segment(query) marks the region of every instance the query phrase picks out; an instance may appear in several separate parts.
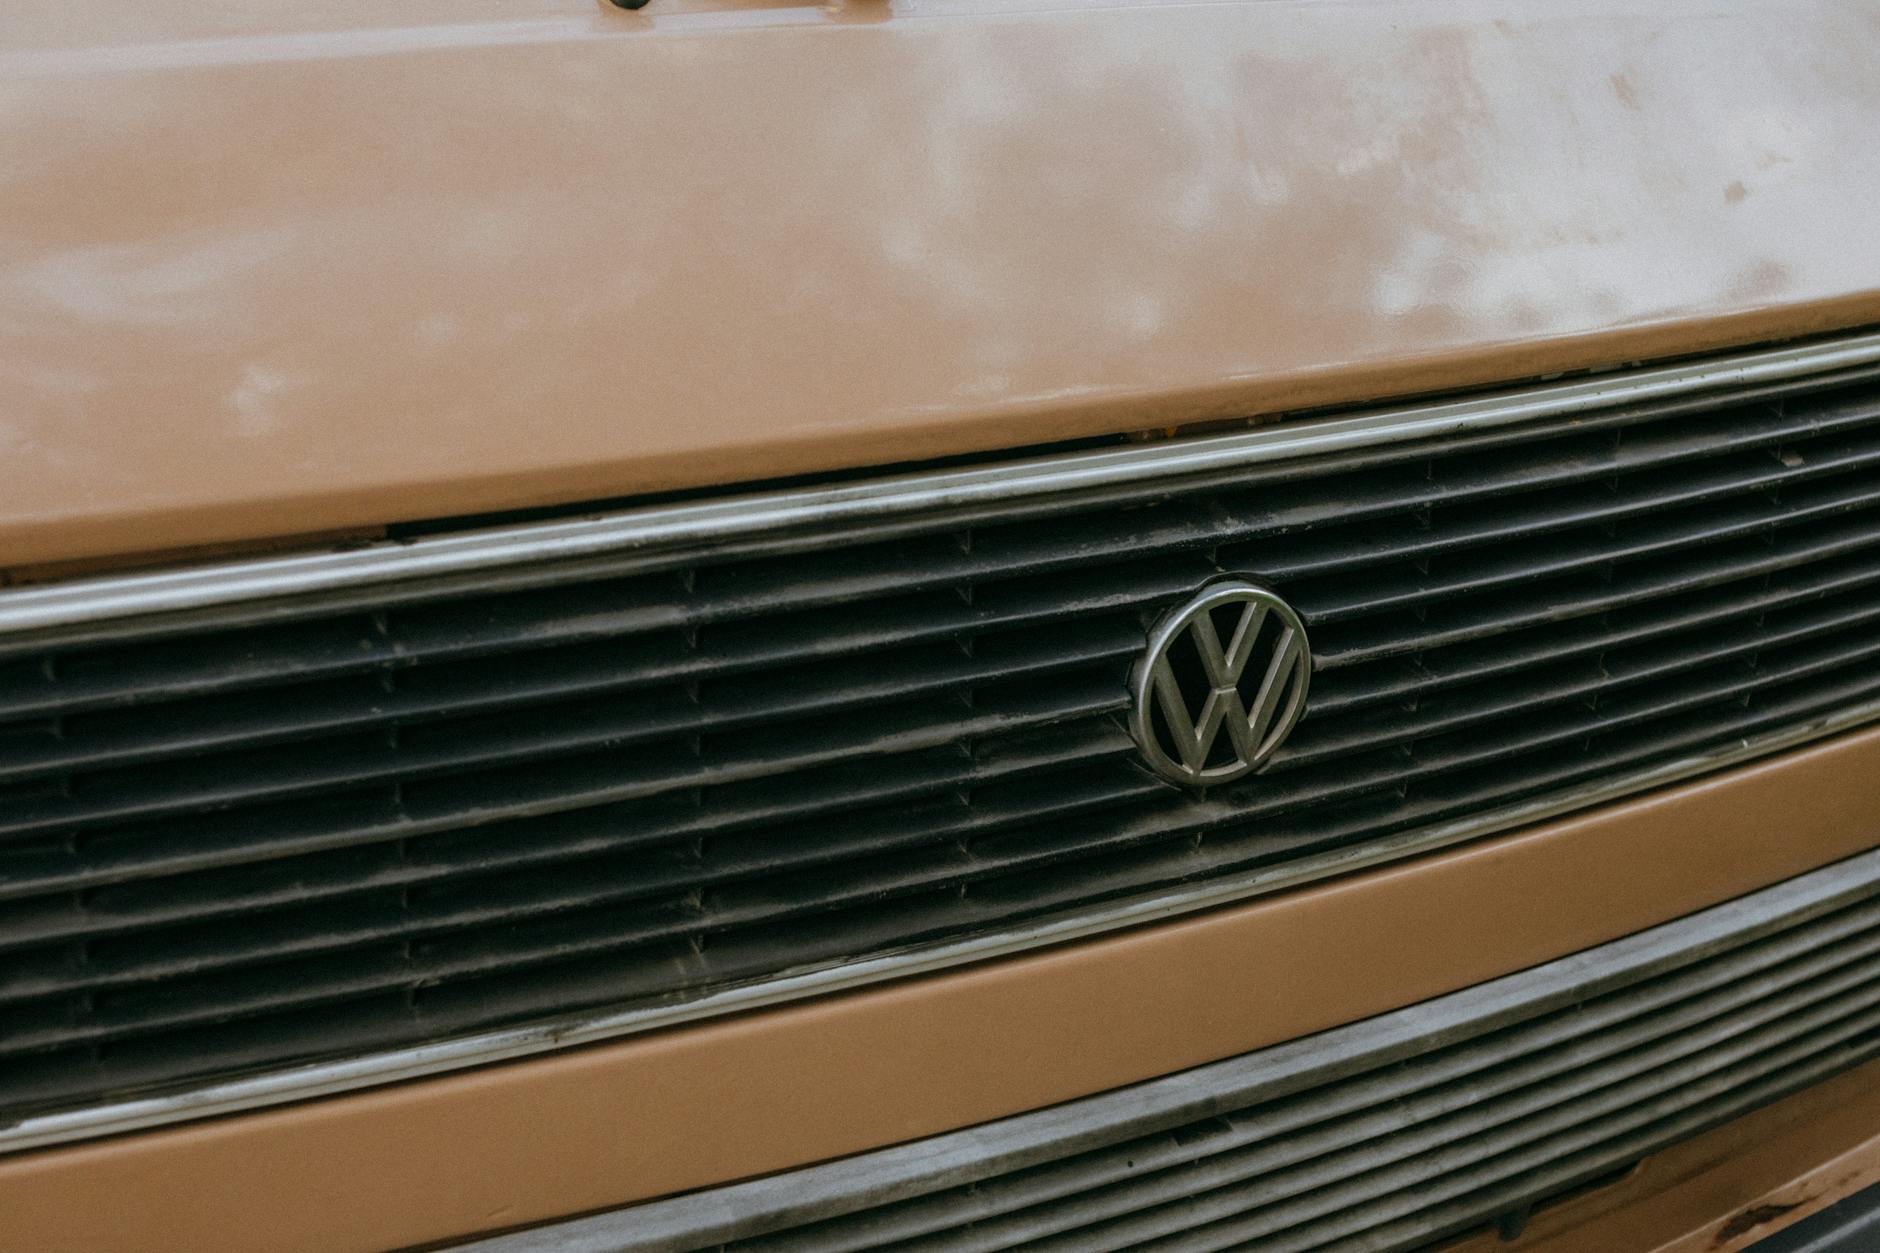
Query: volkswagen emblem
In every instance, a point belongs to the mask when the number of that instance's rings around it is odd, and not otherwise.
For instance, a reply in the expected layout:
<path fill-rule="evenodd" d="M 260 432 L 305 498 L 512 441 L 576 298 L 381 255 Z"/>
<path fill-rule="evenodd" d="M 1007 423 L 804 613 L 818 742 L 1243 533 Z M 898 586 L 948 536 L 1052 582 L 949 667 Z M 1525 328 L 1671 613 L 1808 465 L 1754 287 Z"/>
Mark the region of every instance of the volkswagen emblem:
<path fill-rule="evenodd" d="M 1161 618 L 1150 631 L 1146 650 L 1132 671 L 1131 731 L 1148 766 L 1163 778 L 1188 786 L 1210 786 L 1237 779 L 1261 767 L 1287 738 L 1305 708 L 1312 659 L 1304 626 L 1297 613 L 1274 593 L 1242 580 L 1215 581 Z"/>

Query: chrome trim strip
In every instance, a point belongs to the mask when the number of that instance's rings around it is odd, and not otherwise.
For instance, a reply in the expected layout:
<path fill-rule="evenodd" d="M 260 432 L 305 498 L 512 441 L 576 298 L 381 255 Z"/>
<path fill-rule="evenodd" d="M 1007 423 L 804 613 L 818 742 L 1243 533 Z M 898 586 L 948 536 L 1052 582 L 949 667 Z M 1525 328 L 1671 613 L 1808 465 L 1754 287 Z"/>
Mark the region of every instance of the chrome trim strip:
<path fill-rule="evenodd" d="M 1246 875 L 1115 903 L 1099 912 L 1056 916 L 1013 929 L 881 955 L 846 965 L 810 970 L 677 1003 L 564 1018 L 357 1058 L 302 1066 L 164 1095 L 26 1118 L 0 1130 L 0 1152 L 10 1152 L 326 1096 L 584 1045 L 728 1013 L 746 1011 L 1018 953 L 1252 898 L 1477 839 L 1662 787 L 1880 721 L 1879 699 L 1666 763 L 1449 822 L 1381 838 Z"/>
<path fill-rule="evenodd" d="M 1415 1099 L 1456 1074 L 1406 1082 L 1399 1066 L 1434 1051 L 1510 1054 L 1485 1038 L 1506 1031 L 1523 1038 L 1514 1055 L 1531 1060 L 1556 1048 L 1567 1072 L 1574 1044 L 1598 1038 L 1598 1027 L 1558 1012 L 1596 998 L 1606 1000 L 1606 1031 L 1635 1027 L 1666 1004 L 1652 992 L 1680 982 L 1691 1001 L 1735 999 L 1745 1015 L 1757 1014 L 1743 994 L 1791 995 L 1810 980 L 1770 974 L 1787 963 L 1758 960 L 1757 942 L 1781 940 L 1843 909 L 1871 915 L 1880 881 L 1880 849 L 1873 849 L 1709 908 L 1554 960 L 1391 1011 L 1176 1072 L 976 1125 L 750 1179 L 711 1186 L 447 1246 L 462 1253 L 605 1253 L 710 1248 L 778 1234 L 799 1237 L 815 1222 L 876 1212 L 925 1196 L 960 1220 L 923 1233 L 925 1239 L 964 1230 L 972 1218 L 1007 1219 L 1022 1208 L 972 1214 L 971 1202 L 951 1207 L 941 1194 L 1047 1165 L 1068 1164 L 1086 1153 L 1338 1085 L 1363 1084 L 1372 1106 L 1402 1105 L 1409 1127 L 1455 1118 L 1459 1112 L 1415 1114 Z M 1698 1040 L 1706 1030 L 1734 1034 L 1738 1016 L 1729 1011 L 1653 1037 Z M 1804 963 L 1837 946 L 1830 941 L 1781 956 Z M 1744 961 L 1735 980 L 1712 981 L 1708 972 Z M 1298 1133 L 1283 1122 L 1274 1139 Z"/>
<path fill-rule="evenodd" d="M 1074 493 L 1492 428 L 1619 405 L 1778 381 L 1880 363 L 1880 331 L 1454 400 L 1403 405 L 1218 436 L 1009 461 L 983 466 L 620 511 L 605 515 L 462 532 L 349 550 L 235 561 L 0 591 L 0 636 L 265 600 L 270 601 L 608 554 L 667 551 L 775 535 L 809 527 L 1046 500 Z M 1101 910 L 1035 920 L 1018 927 L 790 974 L 685 1001 L 560 1019 L 339 1061 L 300 1066 L 161 1095 L 30 1117 L 0 1128 L 0 1153 L 127 1132 L 445 1073 L 1014 954 L 1255 897 L 1495 834 L 1879 722 L 1879 699 L 1661 765 L 1420 830 L 1398 833 L 1280 867 L 1114 903 Z"/>
<path fill-rule="evenodd" d="M 459 532 L 338 551 L 233 561 L 0 590 L 0 635 L 375 586 L 593 556 L 716 545 L 796 530 L 1062 497 L 1080 492 L 1499 427 L 1625 404 L 1783 380 L 1880 362 L 1880 331 L 1792 346 L 1602 375 L 1446 401 L 1424 402 L 1306 420 L 1239 433 L 1015 460 L 968 468 L 881 477 L 855 483 L 726 496 L 705 502 L 647 506 L 603 515 Z"/>

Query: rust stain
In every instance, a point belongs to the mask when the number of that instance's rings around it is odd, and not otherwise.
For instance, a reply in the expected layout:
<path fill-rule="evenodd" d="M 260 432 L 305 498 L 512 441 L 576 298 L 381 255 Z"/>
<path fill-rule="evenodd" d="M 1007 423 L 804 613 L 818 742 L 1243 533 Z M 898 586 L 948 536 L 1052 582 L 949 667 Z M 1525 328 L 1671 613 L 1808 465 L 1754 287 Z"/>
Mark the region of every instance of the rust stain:
<path fill-rule="evenodd" d="M 1726 204 L 1738 204 L 1748 196 L 1748 190 L 1740 180 L 1731 182 L 1724 190 L 1724 200 Z"/>
<path fill-rule="evenodd" d="M 1727 1221 L 1719 1230 L 1713 1243 L 1715 1247 L 1722 1248 L 1751 1230 L 1780 1218 L 1798 1208 L 1800 1203 L 1790 1204 L 1767 1204 L 1756 1206 L 1740 1212 Z"/>
<path fill-rule="evenodd" d="M 1615 96 L 1627 107 L 1636 111 L 1641 107 L 1637 91 L 1628 74 L 1624 72 L 1617 72 L 1610 75 L 1609 79 Z"/>

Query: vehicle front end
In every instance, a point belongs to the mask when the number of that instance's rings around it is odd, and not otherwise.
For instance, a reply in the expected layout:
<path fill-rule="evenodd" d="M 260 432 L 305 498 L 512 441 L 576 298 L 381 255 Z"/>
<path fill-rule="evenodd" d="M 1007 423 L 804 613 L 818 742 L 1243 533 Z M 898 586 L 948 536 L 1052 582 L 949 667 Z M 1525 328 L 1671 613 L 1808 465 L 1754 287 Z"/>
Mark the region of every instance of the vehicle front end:
<path fill-rule="evenodd" d="M 588 0 L 327 1 L 290 10 L 175 3 L 23 6 L 0 35 L 0 1247 L 30 1249 L 733 1249 L 1788 1250 L 1872 1247 L 1880 1172 L 1880 12 L 1868 3 L 1034 3 L 1029 0 L 656 0 L 634 11 Z"/>

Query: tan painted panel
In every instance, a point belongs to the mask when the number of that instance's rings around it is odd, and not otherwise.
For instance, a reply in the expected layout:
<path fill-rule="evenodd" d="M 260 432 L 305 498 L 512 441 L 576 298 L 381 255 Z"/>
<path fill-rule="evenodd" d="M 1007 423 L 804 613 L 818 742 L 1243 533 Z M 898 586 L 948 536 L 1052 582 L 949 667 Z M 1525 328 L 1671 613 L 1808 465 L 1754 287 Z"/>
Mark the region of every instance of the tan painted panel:
<path fill-rule="evenodd" d="M 1880 841 L 1880 728 L 1618 806 L 1466 849 L 1183 921 L 951 973 L 570 1053 L 289 1108 L 0 1160 L 0 1210 L 18 1245 L 39 1250 L 237 1250 L 364 1249 L 412 1243 L 587 1210 L 911 1139 L 1167 1073 L 1453 990 L 1660 923 L 1861 850 Z"/>
<path fill-rule="evenodd" d="M 825 5 L 658 0 L 636 15 L 593 0 L 340 0 L 295 5 L 187 0 L 11 0 L 0 23 L 0 566 L 161 549 L 871 464 L 1479 382 L 1880 320 L 1880 144 L 1880 10 L 1866 0 L 1431 0 L 1064 4 L 1059 0 L 833 0 Z"/>

